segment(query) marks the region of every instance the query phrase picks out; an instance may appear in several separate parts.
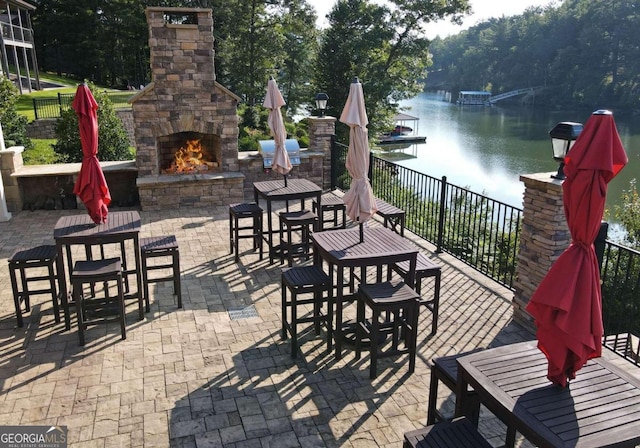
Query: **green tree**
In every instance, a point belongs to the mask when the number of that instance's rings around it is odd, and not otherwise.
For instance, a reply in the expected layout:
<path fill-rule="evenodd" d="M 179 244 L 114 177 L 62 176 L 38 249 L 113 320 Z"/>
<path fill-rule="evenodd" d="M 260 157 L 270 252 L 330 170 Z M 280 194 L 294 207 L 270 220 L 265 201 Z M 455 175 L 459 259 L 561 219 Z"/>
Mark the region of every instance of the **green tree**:
<path fill-rule="evenodd" d="M 27 118 L 18 114 L 16 110 L 16 103 L 19 96 L 19 92 L 14 83 L 3 75 L 0 79 L 0 121 L 6 146 L 23 146 L 27 149 L 31 149 L 33 145 L 31 141 L 26 134 Z"/>
<path fill-rule="evenodd" d="M 448 17 L 457 22 L 470 8 L 467 0 L 451 0 L 443 2 L 424 2 L 412 0 L 394 0 L 390 2 L 392 7 L 378 5 L 366 0 L 339 0 L 329 14 L 329 27 L 322 38 L 315 74 L 315 84 L 318 89 L 327 92 L 330 98 L 330 112 L 338 116 L 348 97 L 350 81 L 357 75 L 363 83 L 366 105 L 370 122 L 369 131 L 372 136 L 390 125 L 392 115 L 397 110 L 399 101 L 409 98 L 422 91 L 424 85 L 420 82 L 430 62 L 429 41 L 424 36 L 425 27 L 431 22 Z M 347 131 L 343 128 L 338 130 L 339 135 L 345 135 Z"/>
<path fill-rule="evenodd" d="M 130 160 L 134 158 L 130 150 L 127 134 L 121 121 L 117 116 L 110 100 L 106 93 L 97 88 L 92 84 L 88 85 L 99 106 L 97 115 L 99 131 L 98 136 L 98 158 L 103 161 L 116 160 Z M 54 150 L 59 156 L 61 163 L 81 162 L 83 156 L 77 115 L 72 108 L 65 109 L 56 122 L 55 135 L 57 142 L 53 146 Z"/>
<path fill-rule="evenodd" d="M 629 189 L 624 191 L 621 197 L 622 204 L 614 206 L 613 216 L 621 222 L 625 230 L 625 242 L 632 247 L 636 248 L 640 247 L 640 195 L 637 189 L 636 178 L 630 181 Z"/>

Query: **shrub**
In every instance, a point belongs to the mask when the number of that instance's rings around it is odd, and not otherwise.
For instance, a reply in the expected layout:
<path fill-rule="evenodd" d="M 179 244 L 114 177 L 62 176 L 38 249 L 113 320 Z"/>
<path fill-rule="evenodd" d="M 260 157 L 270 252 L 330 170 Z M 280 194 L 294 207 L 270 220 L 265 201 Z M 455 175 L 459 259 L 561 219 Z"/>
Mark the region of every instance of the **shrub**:
<path fill-rule="evenodd" d="M 129 148 L 129 143 L 125 128 L 116 114 L 111 101 L 108 96 L 90 83 L 89 87 L 99 106 L 97 115 L 99 131 L 98 140 L 98 160 L 130 160 L 134 157 Z M 72 108 L 65 109 L 56 122 L 55 135 L 58 141 L 54 146 L 54 149 L 63 163 L 81 162 L 83 156 L 77 116 Z"/>
<path fill-rule="evenodd" d="M 614 205 L 614 215 L 622 224 L 626 232 L 625 239 L 625 243 L 634 248 L 640 248 L 640 195 L 637 190 L 636 179 L 631 179 L 628 191 L 624 190 L 621 197 L 622 205 Z"/>
<path fill-rule="evenodd" d="M 26 134 L 27 118 L 17 113 L 16 104 L 19 97 L 19 92 L 11 80 L 5 77 L 0 77 L 0 122 L 2 127 L 5 143 L 7 147 L 16 145 L 23 146 L 28 150 L 32 148 L 33 144 Z"/>

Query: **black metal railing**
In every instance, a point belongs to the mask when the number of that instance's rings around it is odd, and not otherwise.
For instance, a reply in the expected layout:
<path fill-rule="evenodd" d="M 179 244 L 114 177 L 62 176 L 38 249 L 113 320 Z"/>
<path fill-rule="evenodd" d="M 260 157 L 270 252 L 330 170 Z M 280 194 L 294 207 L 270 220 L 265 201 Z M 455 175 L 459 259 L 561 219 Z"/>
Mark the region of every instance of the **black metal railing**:
<path fill-rule="evenodd" d="M 605 345 L 636 365 L 640 365 L 640 341 L 638 337 L 640 333 L 640 252 L 606 240 L 601 271 L 602 291 L 603 302 L 602 307 L 605 336 Z"/>
<path fill-rule="evenodd" d="M 446 177 L 438 179 L 397 165 L 371 155 L 369 178 L 375 195 L 406 211 L 406 228 L 435 245 L 438 251 L 446 251 L 499 283 L 512 289 L 516 270 L 522 214 L 522 210 L 446 182 Z M 606 346 L 636 365 L 640 365 L 640 252 L 606 240 L 607 226 L 604 222 L 595 244 L 601 272 L 602 292 L 602 311 Z M 333 146 L 332 182 L 334 187 L 344 191 L 349 190 L 351 179 L 345 167 L 345 163 L 348 147 L 336 142 Z"/>
<path fill-rule="evenodd" d="M 438 179 L 371 155 L 370 164 L 370 179 L 375 196 L 405 211 L 407 229 L 435 245 L 438 252 L 447 252 L 508 288 L 513 289 L 519 242 L 522 210 L 447 182 L 446 177 Z M 339 143 L 334 143 L 332 156 L 333 164 L 332 179 L 334 187 L 344 191 L 349 190 L 351 179 L 345 165 L 348 147 Z"/>
<path fill-rule="evenodd" d="M 71 106 L 75 93 L 58 93 L 56 98 L 33 98 L 33 104 L 35 119 L 56 118 L 60 116 L 63 110 L 65 110 Z M 112 102 L 114 108 L 125 108 L 130 107 L 128 100 L 132 95 L 130 92 L 107 92 L 106 94 Z"/>

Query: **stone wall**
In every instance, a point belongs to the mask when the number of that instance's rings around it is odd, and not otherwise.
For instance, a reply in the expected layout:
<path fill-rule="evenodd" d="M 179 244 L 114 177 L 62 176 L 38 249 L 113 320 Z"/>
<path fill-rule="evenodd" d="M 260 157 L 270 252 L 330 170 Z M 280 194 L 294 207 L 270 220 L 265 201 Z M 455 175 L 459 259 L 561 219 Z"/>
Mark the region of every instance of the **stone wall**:
<path fill-rule="evenodd" d="M 240 171 L 245 177 L 243 189 L 244 189 L 244 200 L 249 201 L 253 201 L 253 182 L 283 179 L 282 175 L 276 173 L 271 170 L 265 170 L 263 166 L 263 157 L 256 152 L 241 152 L 239 158 Z M 300 151 L 301 165 L 295 166 L 287 176 L 289 178 L 305 178 L 319 185 L 324 185 L 324 179 L 330 177 L 330 173 L 324 173 L 324 153 L 316 151 L 308 150 Z"/>
<path fill-rule="evenodd" d="M 57 119 L 53 118 L 46 119 L 41 119 L 35 120 L 27 124 L 26 133 L 27 137 L 35 139 L 51 139 L 55 138 L 55 126 Z"/>
<path fill-rule="evenodd" d="M 535 327 L 531 316 L 526 312 L 525 308 L 537 288 L 553 263 L 569 246 L 571 239 L 564 212 L 562 189 L 562 181 L 552 178 L 550 173 L 536 173 L 538 174 L 523 175 L 519 178 L 525 185 L 522 228 L 518 258 L 518 263 L 514 285 L 514 320 L 535 332 Z"/>
<path fill-rule="evenodd" d="M 324 176 L 320 182 L 315 182 L 319 185 L 322 185 L 323 190 L 327 190 L 331 188 L 331 153 L 332 137 L 335 135 L 336 117 L 308 117 L 309 127 L 309 149 L 315 152 L 319 152 L 324 154 L 322 170 Z"/>

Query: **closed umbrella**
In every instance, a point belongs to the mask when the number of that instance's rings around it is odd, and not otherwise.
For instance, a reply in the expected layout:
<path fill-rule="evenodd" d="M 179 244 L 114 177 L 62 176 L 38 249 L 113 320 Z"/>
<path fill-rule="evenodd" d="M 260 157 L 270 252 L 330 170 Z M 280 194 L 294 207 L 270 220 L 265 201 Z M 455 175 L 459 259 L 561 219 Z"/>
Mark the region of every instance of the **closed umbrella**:
<path fill-rule="evenodd" d="M 607 185 L 627 163 L 627 157 L 623 147 L 611 111 L 595 111 L 590 118 L 573 146 L 566 155 L 564 170 L 566 178 L 562 186 L 565 215 L 572 240 L 570 245 L 555 262 L 534 293 L 526 309 L 534 317 L 537 328 L 538 347 L 546 355 L 548 362 L 548 378 L 553 383 L 566 388 L 567 381 L 575 378 L 575 374 L 589 359 L 601 356 L 601 341 L 603 334 L 600 277 L 598 262 L 593 244 L 599 231 L 605 204 Z"/>
<path fill-rule="evenodd" d="M 107 221 L 108 205 L 112 202 L 108 186 L 97 157 L 98 141 L 98 132 L 97 113 L 98 105 L 90 90 L 86 84 L 80 84 L 77 89 L 72 105 L 78 117 L 80 136 L 83 154 L 83 158 L 80 171 L 73 191 L 81 199 L 94 223 L 99 224 Z"/>
<path fill-rule="evenodd" d="M 343 198 L 348 216 L 354 221 L 359 223 L 360 231 L 360 241 L 363 242 L 363 224 L 377 212 L 376 203 L 368 177 L 370 151 L 369 147 L 367 126 L 368 122 L 362 85 L 356 76 L 350 86 L 350 91 L 343 111 L 339 120 L 350 127 L 349 144 L 346 162 L 346 167 L 352 179 L 350 188 Z"/>
<path fill-rule="evenodd" d="M 266 108 L 270 109 L 268 117 L 268 124 L 275 142 L 275 149 L 273 158 L 272 169 L 284 176 L 285 187 L 287 185 L 287 174 L 292 170 L 292 165 L 289 159 L 288 154 L 285 148 L 286 132 L 283 119 L 280 108 L 286 104 L 279 89 L 275 80 L 271 76 L 267 86 L 267 93 L 263 105 Z"/>

